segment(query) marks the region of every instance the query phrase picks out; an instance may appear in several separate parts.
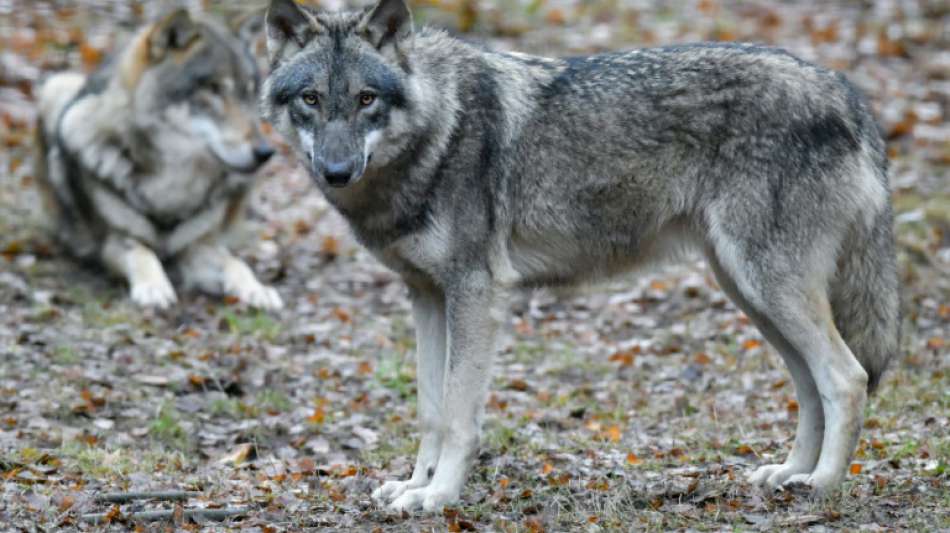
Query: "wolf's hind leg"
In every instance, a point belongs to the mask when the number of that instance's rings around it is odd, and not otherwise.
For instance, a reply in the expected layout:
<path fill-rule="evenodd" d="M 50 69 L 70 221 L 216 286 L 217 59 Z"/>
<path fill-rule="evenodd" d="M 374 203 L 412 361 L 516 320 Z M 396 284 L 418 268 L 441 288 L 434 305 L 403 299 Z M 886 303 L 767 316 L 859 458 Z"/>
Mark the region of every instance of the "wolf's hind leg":
<path fill-rule="evenodd" d="M 794 378 L 803 409 L 800 430 L 806 430 L 796 440 L 795 455 L 789 458 L 799 460 L 802 469 L 814 452 L 814 435 L 818 435 L 817 417 L 811 417 L 813 425 L 802 426 L 805 413 L 818 411 L 812 404 L 816 391 L 824 418 L 819 459 L 813 471 L 789 475 L 783 484 L 804 484 L 820 492 L 826 492 L 837 487 L 845 476 L 851 456 L 857 441 L 867 397 L 868 375 L 842 339 L 835 325 L 827 292 L 827 281 L 830 274 L 821 270 L 834 267 L 822 262 L 829 252 L 815 248 L 811 254 L 800 254 L 795 258 L 786 256 L 779 244 L 758 251 L 758 258 L 750 258 L 736 245 L 720 234 L 715 246 L 719 264 L 737 285 L 741 295 L 748 300 L 751 308 L 765 317 L 771 325 L 762 331 L 773 328 L 792 350 L 786 352 L 800 355 L 800 359 L 785 357 Z M 788 467 L 772 467 L 762 473 L 767 483 L 775 476 L 776 481 L 790 471 Z M 814 390 L 804 377 L 810 375 Z M 767 264 L 773 271 L 763 270 Z"/>
<path fill-rule="evenodd" d="M 280 295 L 274 288 L 261 284 L 249 266 L 233 255 L 223 246 L 205 243 L 196 243 L 184 252 L 178 261 L 185 287 L 194 288 L 211 294 L 230 295 L 254 307 L 272 310 L 282 309 L 283 305 Z"/>
<path fill-rule="evenodd" d="M 418 400 L 417 398 L 421 438 L 416 461 L 411 478 L 405 481 L 388 481 L 373 492 L 373 499 L 386 503 L 396 500 L 408 490 L 421 488 L 428 484 L 436 469 L 442 446 L 443 411 L 442 406 L 443 384 L 446 356 L 447 337 L 445 307 L 445 297 L 441 290 L 434 287 L 416 287 L 410 289 L 416 334 Z"/>
<path fill-rule="evenodd" d="M 131 300 L 140 306 L 164 308 L 168 307 L 176 301 L 176 294 L 165 272 L 160 260 L 152 250 L 133 238 L 109 235 L 100 253 L 103 263 L 115 273 L 125 278 L 129 284 Z"/>
<path fill-rule="evenodd" d="M 791 309 L 799 312 L 787 316 L 788 320 L 778 326 L 789 331 L 788 335 L 801 349 L 818 389 L 825 415 L 825 430 L 819 462 L 811 474 L 803 473 L 790 476 L 784 485 L 803 484 L 822 493 L 828 492 L 840 485 L 846 475 L 851 457 L 857 443 L 863 419 L 863 412 L 867 402 L 868 374 L 843 340 L 834 323 L 826 291 L 822 288 L 811 290 L 805 294 L 800 307 L 792 305 Z"/>
<path fill-rule="evenodd" d="M 780 353 L 791 373 L 799 404 L 798 425 L 793 446 L 784 463 L 764 465 L 758 468 L 748 476 L 749 482 L 757 486 L 778 487 L 793 475 L 811 472 L 817 463 L 821 449 L 824 431 L 824 414 L 816 384 L 802 356 L 775 326 L 769 318 L 755 309 L 746 297 L 742 295 L 736 283 L 717 260 L 714 252 L 710 251 L 707 255 L 708 261 L 721 287 L 737 306 L 747 314 L 766 338 Z"/>

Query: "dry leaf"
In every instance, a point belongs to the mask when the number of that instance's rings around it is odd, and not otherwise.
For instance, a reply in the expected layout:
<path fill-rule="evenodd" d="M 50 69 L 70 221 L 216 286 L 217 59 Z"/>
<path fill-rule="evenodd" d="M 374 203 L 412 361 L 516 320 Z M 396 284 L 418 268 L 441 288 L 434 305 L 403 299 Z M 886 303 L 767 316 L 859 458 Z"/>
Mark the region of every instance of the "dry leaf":
<path fill-rule="evenodd" d="M 330 235 L 324 236 L 321 246 L 321 252 L 326 255 L 333 257 L 339 256 L 339 243 L 338 239 Z"/>
<path fill-rule="evenodd" d="M 618 425 L 609 426 L 605 432 L 607 439 L 613 442 L 618 442 L 621 440 L 622 434 L 620 427 Z"/>
<path fill-rule="evenodd" d="M 743 348 L 747 350 L 751 350 L 762 346 L 762 342 L 757 339 L 749 339 L 742 344 Z"/>
<path fill-rule="evenodd" d="M 219 459 L 218 462 L 220 464 L 236 466 L 242 464 L 248 460 L 251 455 L 254 446 L 250 443 L 244 443 L 239 445 Z"/>
<path fill-rule="evenodd" d="M 741 444 L 736 447 L 736 454 L 741 455 L 752 455 L 756 452 L 749 446 L 745 444 Z"/>

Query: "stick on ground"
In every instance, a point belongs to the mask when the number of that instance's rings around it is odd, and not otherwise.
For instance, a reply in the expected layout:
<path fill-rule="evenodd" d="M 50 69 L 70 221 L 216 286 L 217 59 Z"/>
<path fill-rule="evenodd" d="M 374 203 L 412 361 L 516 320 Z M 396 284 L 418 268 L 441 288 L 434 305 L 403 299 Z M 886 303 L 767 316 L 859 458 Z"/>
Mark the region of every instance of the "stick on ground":
<path fill-rule="evenodd" d="M 247 514 L 250 510 L 247 508 L 235 508 L 231 509 L 187 509 L 183 511 L 183 518 L 188 519 L 200 519 L 217 521 L 221 521 L 231 517 Z M 175 514 L 175 510 L 165 510 L 161 511 L 153 511 L 139 512 L 121 515 L 122 520 L 145 522 L 163 521 L 173 519 Z M 110 513 L 95 513 L 80 516 L 82 521 L 97 524 L 105 522 Z"/>
<path fill-rule="evenodd" d="M 192 491 L 161 491 L 157 492 L 125 492 L 107 493 L 95 496 L 95 501 L 101 503 L 126 503 L 131 501 L 142 500 L 174 501 L 185 500 L 200 495 L 200 492 Z"/>

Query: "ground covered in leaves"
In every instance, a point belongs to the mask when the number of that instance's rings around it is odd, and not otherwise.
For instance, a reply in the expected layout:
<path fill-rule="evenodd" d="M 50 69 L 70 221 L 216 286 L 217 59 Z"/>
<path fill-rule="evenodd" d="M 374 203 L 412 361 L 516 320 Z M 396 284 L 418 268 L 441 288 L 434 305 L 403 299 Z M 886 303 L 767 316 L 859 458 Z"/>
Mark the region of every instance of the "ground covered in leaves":
<path fill-rule="evenodd" d="M 239 252 L 282 293 L 288 309 L 269 315 L 200 295 L 187 295 L 169 312 L 142 311 L 129 304 L 124 287 L 70 261 L 47 238 L 30 165 L 34 84 L 51 70 L 91 68 L 154 7 L 132 2 L 23 3 L 0 1 L 0 397 L 0 528 L 101 530 L 81 518 L 99 512 L 115 531 L 127 528 L 134 512 L 167 510 L 185 530 L 212 530 L 223 526 L 185 511 L 205 508 L 244 511 L 222 523 L 228 527 L 282 530 L 478 531 L 833 529 L 950 529 L 950 198 L 950 73 L 949 10 L 939 1 L 787 2 L 678 1 L 669 3 L 554 0 L 490 2 L 419 0 L 416 20 L 450 28 L 496 48 L 562 54 L 706 39 L 759 41 L 784 46 L 805 58 L 845 71 L 871 97 L 890 144 L 905 313 L 902 355 L 869 405 L 860 446 L 841 495 L 819 502 L 795 493 L 762 494 L 742 481 L 755 465 L 781 460 L 790 447 L 798 404 L 780 358 L 719 290 L 702 264 L 685 265 L 568 298 L 541 293 L 516 296 L 496 367 L 481 453 L 458 506 L 441 516 L 390 516 L 369 500 L 369 494 L 383 479 L 408 476 L 416 443 L 413 339 L 405 290 L 394 276 L 360 250 L 302 173 L 285 157 L 267 166 Z M 134 491 L 185 491 L 184 500 L 103 501 L 103 494 Z"/>

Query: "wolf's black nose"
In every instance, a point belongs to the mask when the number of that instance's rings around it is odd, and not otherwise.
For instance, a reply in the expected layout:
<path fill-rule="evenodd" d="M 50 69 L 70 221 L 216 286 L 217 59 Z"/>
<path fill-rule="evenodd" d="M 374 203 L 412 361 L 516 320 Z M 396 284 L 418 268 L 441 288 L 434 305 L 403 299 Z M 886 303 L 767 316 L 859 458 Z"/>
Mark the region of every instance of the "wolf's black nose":
<path fill-rule="evenodd" d="M 329 185 L 336 187 L 341 187 L 347 185 L 353 176 L 356 169 L 356 161 L 354 160 L 339 162 L 326 162 L 324 170 L 324 175 Z"/>
<path fill-rule="evenodd" d="M 272 147 L 266 144 L 261 144 L 254 147 L 253 150 L 254 158 L 258 164 L 262 164 L 269 160 L 273 155 L 275 151 Z"/>

